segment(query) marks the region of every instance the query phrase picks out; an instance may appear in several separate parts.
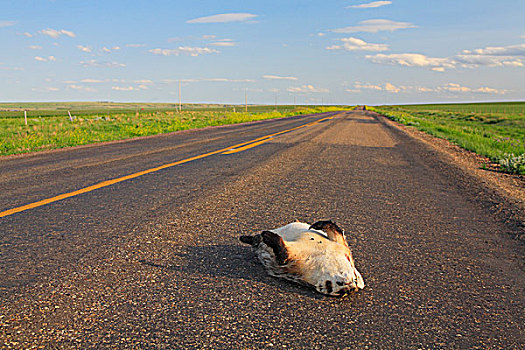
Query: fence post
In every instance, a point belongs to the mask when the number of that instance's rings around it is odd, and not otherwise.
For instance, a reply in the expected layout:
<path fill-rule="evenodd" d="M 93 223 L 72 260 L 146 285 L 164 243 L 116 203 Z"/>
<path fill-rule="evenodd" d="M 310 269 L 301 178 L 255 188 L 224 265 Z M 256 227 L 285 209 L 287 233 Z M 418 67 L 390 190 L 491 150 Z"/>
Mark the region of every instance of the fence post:
<path fill-rule="evenodd" d="M 73 120 L 72 116 L 69 110 L 68 109 L 68 113 L 70 121 L 72 122 Z"/>
<path fill-rule="evenodd" d="M 24 117 L 25 125 L 27 126 L 28 125 L 27 120 L 27 112 L 28 111 L 24 110 Z"/>

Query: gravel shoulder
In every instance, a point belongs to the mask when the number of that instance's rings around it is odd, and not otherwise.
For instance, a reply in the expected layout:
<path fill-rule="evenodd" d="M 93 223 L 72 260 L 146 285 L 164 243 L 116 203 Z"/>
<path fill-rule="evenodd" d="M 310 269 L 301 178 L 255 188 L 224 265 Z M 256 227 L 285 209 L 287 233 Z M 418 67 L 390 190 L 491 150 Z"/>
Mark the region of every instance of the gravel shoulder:
<path fill-rule="evenodd" d="M 505 221 L 525 231 L 525 176 L 508 174 L 495 170 L 496 166 L 487 158 L 466 150 L 444 139 L 438 138 L 413 128 L 391 120 L 386 117 L 376 114 L 385 125 L 399 130 L 435 151 L 435 156 L 449 163 L 469 179 L 471 190 L 477 192 L 491 206 L 491 210 Z M 525 239 L 525 232 L 515 237 L 519 239 Z"/>

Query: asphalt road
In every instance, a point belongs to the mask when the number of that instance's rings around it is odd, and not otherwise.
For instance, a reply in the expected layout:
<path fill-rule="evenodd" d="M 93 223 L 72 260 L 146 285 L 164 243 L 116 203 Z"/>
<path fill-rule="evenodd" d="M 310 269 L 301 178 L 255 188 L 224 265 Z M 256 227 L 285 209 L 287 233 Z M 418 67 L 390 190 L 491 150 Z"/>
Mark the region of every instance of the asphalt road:
<path fill-rule="evenodd" d="M 0 343 L 2 348 L 88 348 L 149 349 L 180 348 L 247 349 L 444 348 L 521 349 L 525 347 L 525 282 L 523 241 L 513 239 L 519 229 L 492 213 L 482 188 L 453 165 L 441 161 L 431 149 L 394 128 L 370 112 L 356 111 L 319 115 L 216 128 L 21 157 L 0 158 L 0 219 Z M 357 266 L 367 284 L 363 292 L 343 298 L 325 297 L 307 288 L 267 276 L 250 248 L 238 242 L 238 236 L 277 227 L 295 220 L 310 222 L 328 218 L 334 220 L 347 231 Z M 100 188 L 8 215 L 8 210 L 99 184 Z M 125 181 L 121 177 L 136 174 Z M 139 172 L 154 169 L 140 176 Z"/>

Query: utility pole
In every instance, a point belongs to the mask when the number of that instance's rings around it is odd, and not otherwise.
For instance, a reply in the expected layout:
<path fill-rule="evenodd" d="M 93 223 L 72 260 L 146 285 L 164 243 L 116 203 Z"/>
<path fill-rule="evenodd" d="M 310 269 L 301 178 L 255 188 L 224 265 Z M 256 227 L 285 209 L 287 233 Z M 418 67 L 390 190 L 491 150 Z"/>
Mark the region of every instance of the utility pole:
<path fill-rule="evenodd" d="M 179 113 L 183 112 L 182 111 L 181 93 L 181 82 L 179 79 Z"/>

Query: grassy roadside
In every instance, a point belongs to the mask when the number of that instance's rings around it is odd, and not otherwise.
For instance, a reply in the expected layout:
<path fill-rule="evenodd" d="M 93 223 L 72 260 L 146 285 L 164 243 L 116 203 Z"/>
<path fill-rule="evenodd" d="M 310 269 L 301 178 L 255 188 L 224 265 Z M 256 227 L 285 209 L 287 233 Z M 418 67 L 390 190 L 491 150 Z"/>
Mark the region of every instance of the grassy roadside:
<path fill-rule="evenodd" d="M 502 113 L 492 113 L 488 110 L 476 112 L 464 112 L 441 110 L 431 105 L 424 106 L 390 106 L 368 107 L 369 110 L 375 111 L 393 120 L 418 129 L 434 136 L 448 140 L 465 149 L 487 157 L 494 163 L 498 165 L 501 171 L 514 174 L 525 174 L 525 116 L 519 113 L 512 112 Z"/>
<path fill-rule="evenodd" d="M 109 141 L 119 140 L 137 137 L 205 127 L 239 123 L 259 120 L 340 110 L 345 109 L 340 107 L 317 107 L 311 108 L 302 107 L 291 110 L 285 110 L 269 112 L 236 113 L 227 111 L 184 111 L 180 113 L 173 111 L 162 110 L 130 111 L 118 111 L 80 114 L 76 113 L 72 121 L 65 115 L 28 116 L 28 126 L 24 122 L 24 118 L 7 116 L 0 117 L 0 155 L 18 154 Z"/>

